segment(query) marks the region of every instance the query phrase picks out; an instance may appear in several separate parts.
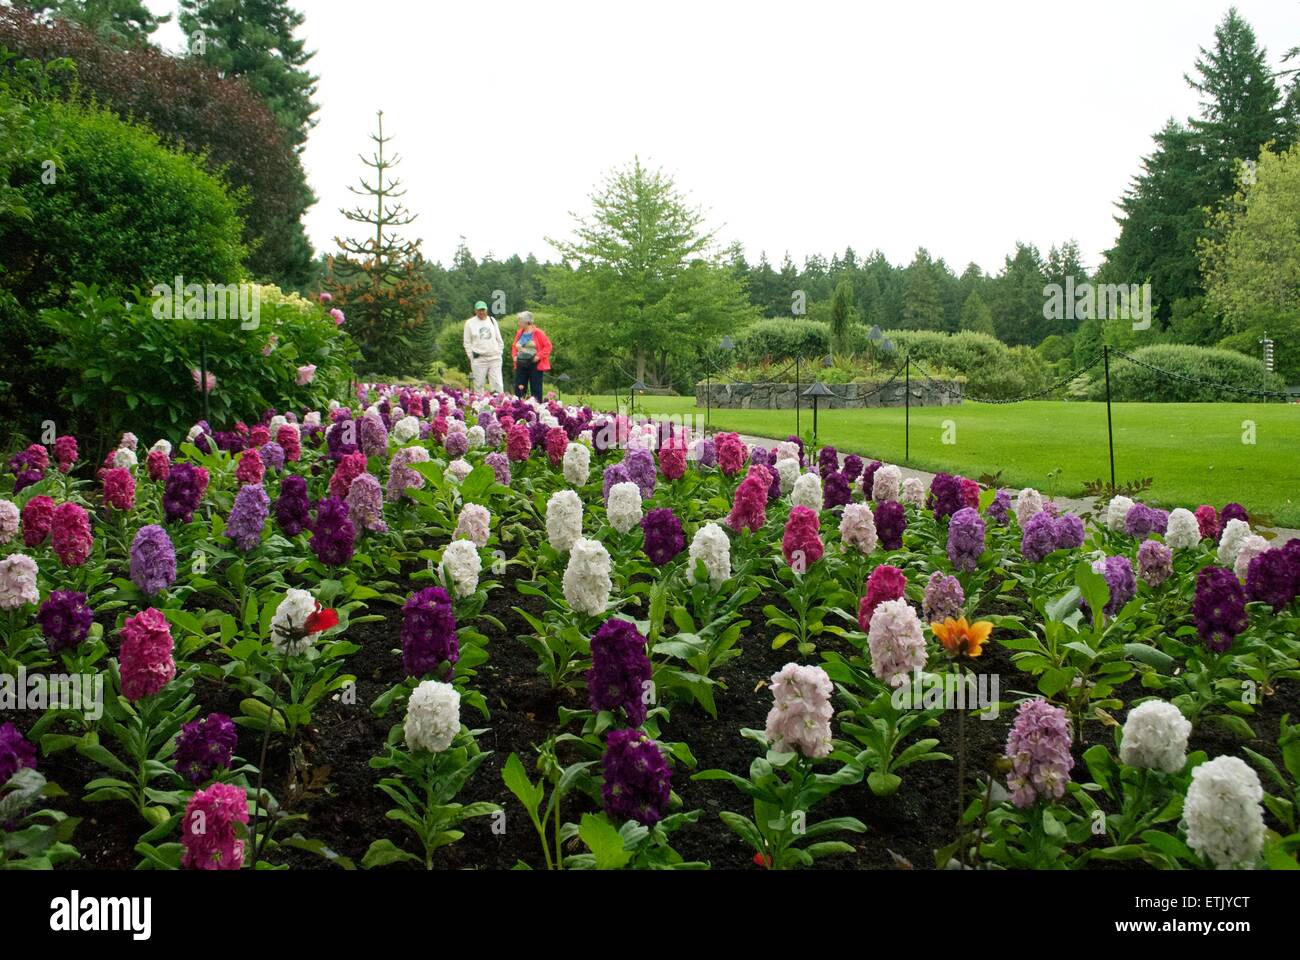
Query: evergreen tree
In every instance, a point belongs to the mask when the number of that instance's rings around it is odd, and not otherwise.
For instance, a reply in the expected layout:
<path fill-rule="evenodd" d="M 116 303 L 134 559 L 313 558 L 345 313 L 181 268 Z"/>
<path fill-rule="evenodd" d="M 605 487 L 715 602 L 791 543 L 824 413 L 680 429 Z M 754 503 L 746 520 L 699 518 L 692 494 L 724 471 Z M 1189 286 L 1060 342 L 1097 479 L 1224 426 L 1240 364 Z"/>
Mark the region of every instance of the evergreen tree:
<path fill-rule="evenodd" d="M 1043 329 L 1044 281 L 1041 258 L 1037 249 L 1032 245 L 1017 243 L 1015 254 L 1006 258 L 1003 271 L 996 279 L 991 290 L 992 299 L 989 304 L 997 336 L 1009 345 L 1032 344 L 1037 342 L 1032 338 Z"/>
<path fill-rule="evenodd" d="M 918 248 L 917 253 L 905 272 L 901 324 L 904 329 L 941 330 L 944 324 L 944 311 L 934 267 L 925 248 Z"/>
<path fill-rule="evenodd" d="M 287 0 L 181 0 L 179 23 L 189 39 L 191 54 L 216 68 L 225 76 L 240 77 L 269 105 L 295 147 L 302 146 L 315 123 L 313 116 L 318 108 L 313 100 L 318 79 L 306 67 L 314 55 L 296 35 L 305 20 L 304 15 L 289 6 Z"/>
<path fill-rule="evenodd" d="M 978 291 L 972 290 L 966 299 L 962 307 L 960 322 L 960 330 L 987 334 L 991 336 L 996 335 L 991 311 L 980 296 Z"/>
<path fill-rule="evenodd" d="M 830 339 L 832 352 L 838 354 L 848 354 L 851 349 L 851 327 L 854 321 L 853 310 L 854 295 L 852 285 L 848 278 L 843 278 L 837 286 L 832 301 L 830 313 Z"/>
<path fill-rule="evenodd" d="M 408 241 L 401 238 L 399 230 L 417 219 L 402 203 L 402 181 L 390 174 L 401 158 L 385 153 L 392 138 L 384 135 L 382 110 L 378 114 L 378 133 L 370 135 L 377 147 L 371 159 L 362 161 L 373 173 L 373 183 L 361 176 L 360 189 L 350 186 L 350 191 L 373 202 L 371 206 L 339 211 L 350 221 L 370 229 L 374 234 L 363 239 L 335 239 L 343 254 L 333 259 L 329 281 L 336 303 L 347 315 L 348 330 L 365 358 L 360 372 L 393 375 L 423 373 L 432 356 L 434 332 L 431 328 L 432 288 L 425 276 L 419 240 Z"/>

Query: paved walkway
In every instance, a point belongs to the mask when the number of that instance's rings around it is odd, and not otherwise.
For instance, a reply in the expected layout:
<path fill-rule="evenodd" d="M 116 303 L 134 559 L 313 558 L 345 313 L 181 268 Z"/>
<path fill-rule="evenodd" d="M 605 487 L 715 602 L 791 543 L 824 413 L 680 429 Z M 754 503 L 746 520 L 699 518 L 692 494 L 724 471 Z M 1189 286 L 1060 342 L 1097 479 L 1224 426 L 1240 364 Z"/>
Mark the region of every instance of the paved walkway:
<path fill-rule="evenodd" d="M 1092 497 L 1078 499 L 1055 496 L 1050 499 L 1063 510 L 1080 514 L 1092 510 L 1096 498 Z M 903 478 L 913 477 L 920 478 L 927 488 L 936 474 L 899 465 Z M 1273 528 L 1258 528 L 1262 530 L 1272 530 L 1276 535 L 1276 543 L 1281 544 L 1292 538 L 1300 538 L 1300 530 L 1278 527 Z M 758 445 L 768 447 L 774 446 L 778 441 L 771 438 L 757 437 L 742 434 L 741 439 L 749 445 Z M 862 454 L 858 454 L 869 462 L 875 458 Z"/>

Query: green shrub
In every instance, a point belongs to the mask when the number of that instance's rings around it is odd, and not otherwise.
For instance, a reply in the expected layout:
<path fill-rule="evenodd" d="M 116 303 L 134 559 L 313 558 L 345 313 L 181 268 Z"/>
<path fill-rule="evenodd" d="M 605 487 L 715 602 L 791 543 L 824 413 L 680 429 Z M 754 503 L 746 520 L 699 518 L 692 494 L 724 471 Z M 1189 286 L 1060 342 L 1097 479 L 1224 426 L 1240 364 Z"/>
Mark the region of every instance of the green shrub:
<path fill-rule="evenodd" d="M 736 339 L 735 361 L 741 365 L 789 361 L 797 357 L 807 360 L 827 355 L 830 348 L 829 324 L 820 321 L 784 319 L 766 319 L 757 322 L 744 329 Z"/>
<path fill-rule="evenodd" d="M 1268 372 L 1261 361 L 1231 350 L 1182 344 L 1161 344 L 1138 349 L 1130 353 L 1135 359 L 1181 376 L 1195 378 L 1206 383 L 1193 383 L 1129 361 L 1112 353 L 1110 365 L 1111 396 L 1117 401 L 1178 402 L 1239 402 L 1259 399 L 1230 388 L 1235 387 L 1255 391 L 1283 391 L 1283 378 Z M 1090 400 L 1105 399 L 1104 373 L 1097 367 L 1089 393 Z"/>
<path fill-rule="evenodd" d="M 863 336 L 863 346 L 872 356 L 886 362 L 892 356 L 898 364 L 907 353 L 929 372 L 939 375 L 945 370 L 966 377 L 966 393 L 985 399 L 1009 399 L 1038 392 L 1052 383 L 1051 367 L 1031 348 L 1009 347 L 993 336 L 971 331 L 948 334 L 935 331 L 896 330 L 885 332 L 885 338 L 893 343 L 896 352 L 889 354 Z"/>
<path fill-rule="evenodd" d="M 319 306 L 270 286 L 255 287 L 260 310 L 252 321 L 162 317 L 151 294 L 127 300 L 77 284 L 69 307 L 45 310 L 41 318 L 53 336 L 47 337 L 41 358 L 67 374 L 59 405 L 77 418 L 80 428 L 111 439 L 128 429 L 150 442 L 159 437 L 177 441 L 203 414 L 203 403 L 192 372 L 199 368 L 201 344 L 206 342 L 207 368 L 218 382 L 208 398 L 213 425 L 259 416 L 267 409 L 323 409 L 331 398 L 346 395 L 357 350 L 351 340 Z M 316 365 L 314 381 L 301 387 L 297 382 L 300 366 Z"/>

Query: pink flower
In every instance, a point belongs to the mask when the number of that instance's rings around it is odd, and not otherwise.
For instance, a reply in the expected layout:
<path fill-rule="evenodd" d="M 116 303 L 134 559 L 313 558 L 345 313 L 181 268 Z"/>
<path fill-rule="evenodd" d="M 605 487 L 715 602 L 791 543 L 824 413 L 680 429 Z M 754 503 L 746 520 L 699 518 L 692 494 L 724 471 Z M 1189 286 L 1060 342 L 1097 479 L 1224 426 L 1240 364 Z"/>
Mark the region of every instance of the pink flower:
<path fill-rule="evenodd" d="M 980 498 L 980 486 L 976 481 L 963 477 L 959 477 L 960 489 L 963 505 L 972 509 L 978 510 Z"/>
<path fill-rule="evenodd" d="M 765 524 L 768 492 L 771 482 L 771 474 L 765 466 L 755 464 L 750 466 L 748 473 L 737 489 L 732 510 L 726 522 L 734 531 L 748 530 L 753 533 L 760 531 Z"/>
<path fill-rule="evenodd" d="M 336 308 L 329 310 L 329 314 L 333 319 L 336 326 L 342 326 L 345 322 L 345 316 L 342 310 Z"/>
<path fill-rule="evenodd" d="M 569 443 L 568 436 L 564 429 L 559 427 L 554 427 L 549 429 L 545 436 L 545 442 L 548 459 L 553 468 L 557 468 L 562 464 L 565 452 Z"/>
<path fill-rule="evenodd" d="M 78 446 L 75 437 L 67 434 L 56 438 L 54 445 L 54 453 L 60 471 L 66 474 L 70 471 L 78 456 Z"/>
<path fill-rule="evenodd" d="M 175 676 L 176 668 L 173 658 L 173 642 L 168 621 L 160 611 L 150 607 L 126 621 L 122 629 L 123 638 L 119 654 L 122 694 L 133 702 L 158 692 Z"/>
<path fill-rule="evenodd" d="M 265 473 L 265 467 L 258 450 L 254 448 L 245 450 L 240 455 L 236 472 L 236 479 L 241 486 L 250 485 L 260 485 L 263 481 Z"/>
<path fill-rule="evenodd" d="M 319 296 L 320 303 L 325 304 L 331 303 L 333 299 L 332 295 L 327 292 L 321 292 Z"/>
<path fill-rule="evenodd" d="M 1216 509 L 1211 505 L 1201 505 L 1193 512 L 1198 523 L 1201 539 L 1207 539 L 1217 541 L 1219 534 L 1219 522 Z"/>
<path fill-rule="evenodd" d="M 298 386 L 304 386 L 313 382 L 317 370 L 317 366 L 313 364 L 309 364 L 298 367 L 297 372 L 297 380 L 296 382 Z"/>
<path fill-rule="evenodd" d="M 127 512 L 133 509 L 135 496 L 135 479 L 129 470 L 122 468 L 112 468 L 102 472 L 101 477 L 104 501 L 107 506 L 120 511 Z"/>
<path fill-rule="evenodd" d="M 276 441 L 285 452 L 285 458 L 287 462 L 298 462 L 301 457 L 301 439 L 300 432 L 296 425 L 286 423 L 277 430 Z"/>
<path fill-rule="evenodd" d="M 833 715 L 831 700 L 834 686 L 823 668 L 789 663 L 770 678 L 773 704 L 766 721 L 765 736 L 777 752 L 798 752 L 809 758 L 826 757 L 832 751 L 830 721 Z"/>
<path fill-rule="evenodd" d="M 358 452 L 346 455 L 339 462 L 329 482 L 330 496 L 337 499 L 346 500 L 353 481 L 362 474 L 366 472 L 367 460 L 363 453 Z"/>
<path fill-rule="evenodd" d="M 905 683 L 908 673 L 922 669 L 927 663 L 926 645 L 921 622 L 914 609 L 902 598 L 882 601 L 875 609 L 871 616 L 868 633 L 868 644 L 872 660 L 872 669 L 876 677 L 896 687 Z"/>
<path fill-rule="evenodd" d="M 671 442 L 659 451 L 659 466 L 665 478 L 670 481 L 675 481 L 681 478 L 685 473 L 687 458 L 687 451 L 685 446 L 675 442 Z"/>
<path fill-rule="evenodd" d="M 875 568 L 869 576 L 866 585 L 866 594 L 860 603 L 858 616 L 860 628 L 865 632 L 869 631 L 871 620 L 877 606 L 882 602 L 904 598 L 907 578 L 901 569 L 890 565 L 880 565 Z"/>
<path fill-rule="evenodd" d="M 719 467 L 726 476 L 732 476 L 739 472 L 748 457 L 748 449 L 736 433 L 720 433 L 714 439 Z"/>
<path fill-rule="evenodd" d="M 249 820 L 247 797 L 243 789 L 224 783 L 216 783 L 205 790 L 197 791 L 189 800 L 182 821 L 182 842 L 185 849 L 182 859 L 182 866 L 188 869 L 209 870 L 237 870 L 242 867 L 245 843 L 238 838 L 236 824 L 247 824 Z"/>
<path fill-rule="evenodd" d="M 152 450 L 147 454 L 146 467 L 149 478 L 156 482 L 165 482 L 170 472 L 170 457 L 162 450 Z"/>
<path fill-rule="evenodd" d="M 804 572 L 821 558 L 824 552 L 824 546 L 819 534 L 819 515 L 809 507 L 800 505 L 792 508 L 787 521 L 782 542 L 783 553 L 787 564 L 800 573 Z"/>
<path fill-rule="evenodd" d="M 83 565 L 90 556 L 94 544 L 87 512 L 79 505 L 69 502 L 59 505 L 54 511 L 52 521 L 52 543 L 54 551 L 63 565 L 73 567 Z"/>
<path fill-rule="evenodd" d="M 196 392 L 204 392 L 200 377 L 200 370 L 191 368 L 191 375 L 194 383 Z M 215 391 L 217 384 L 217 379 L 213 373 L 208 372 L 206 378 L 207 387 L 206 392 L 210 394 Z"/>
<path fill-rule="evenodd" d="M 507 438 L 507 454 L 510 461 L 521 462 L 528 460 L 532 446 L 530 432 L 527 424 L 520 422 L 511 425 Z"/>

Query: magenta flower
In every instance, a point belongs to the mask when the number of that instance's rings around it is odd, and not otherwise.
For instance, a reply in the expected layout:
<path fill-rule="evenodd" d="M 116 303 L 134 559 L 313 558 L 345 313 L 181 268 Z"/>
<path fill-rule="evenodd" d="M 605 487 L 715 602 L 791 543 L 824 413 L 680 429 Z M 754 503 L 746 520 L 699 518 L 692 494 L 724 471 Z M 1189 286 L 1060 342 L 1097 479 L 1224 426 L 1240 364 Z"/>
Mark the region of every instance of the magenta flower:
<path fill-rule="evenodd" d="M 820 559 L 824 552 L 824 545 L 819 534 L 819 517 L 817 512 L 806 506 L 794 506 L 789 514 L 782 541 L 783 554 L 787 564 L 800 573 L 804 572 Z"/>
<path fill-rule="evenodd" d="M 122 468 L 112 468 L 101 472 L 101 478 L 104 502 L 110 508 L 127 513 L 134 508 L 136 485 L 134 477 L 128 469 Z"/>
<path fill-rule="evenodd" d="M 126 620 L 121 632 L 123 637 L 119 655 L 122 694 L 133 702 L 158 692 L 175 676 L 176 668 L 173 658 L 173 642 L 168 621 L 160 611 L 150 608 Z"/>
<path fill-rule="evenodd" d="M 53 549 L 62 564 L 69 567 L 77 567 L 85 563 L 92 553 L 93 539 L 88 514 L 81 506 L 68 502 L 60 505 L 54 510 L 51 529 Z"/>
<path fill-rule="evenodd" d="M 771 474 L 768 468 L 754 463 L 749 468 L 747 475 L 737 488 L 732 509 L 726 522 L 735 531 L 747 530 L 753 533 L 758 533 L 766 523 L 766 508 L 771 480 Z"/>
<path fill-rule="evenodd" d="M 877 606 L 882 602 L 904 598 L 907 581 L 904 572 L 899 568 L 889 565 L 878 565 L 869 576 L 866 585 L 866 594 L 860 602 L 858 616 L 859 625 L 863 632 L 869 632 L 871 619 Z"/>
<path fill-rule="evenodd" d="M 245 844 L 239 837 L 236 825 L 249 823 L 248 801 L 245 790 L 229 784 L 216 783 L 205 790 L 198 791 L 190 798 L 183 816 L 181 837 L 184 850 L 181 863 L 184 868 L 202 870 L 237 870 L 242 868 Z"/>

